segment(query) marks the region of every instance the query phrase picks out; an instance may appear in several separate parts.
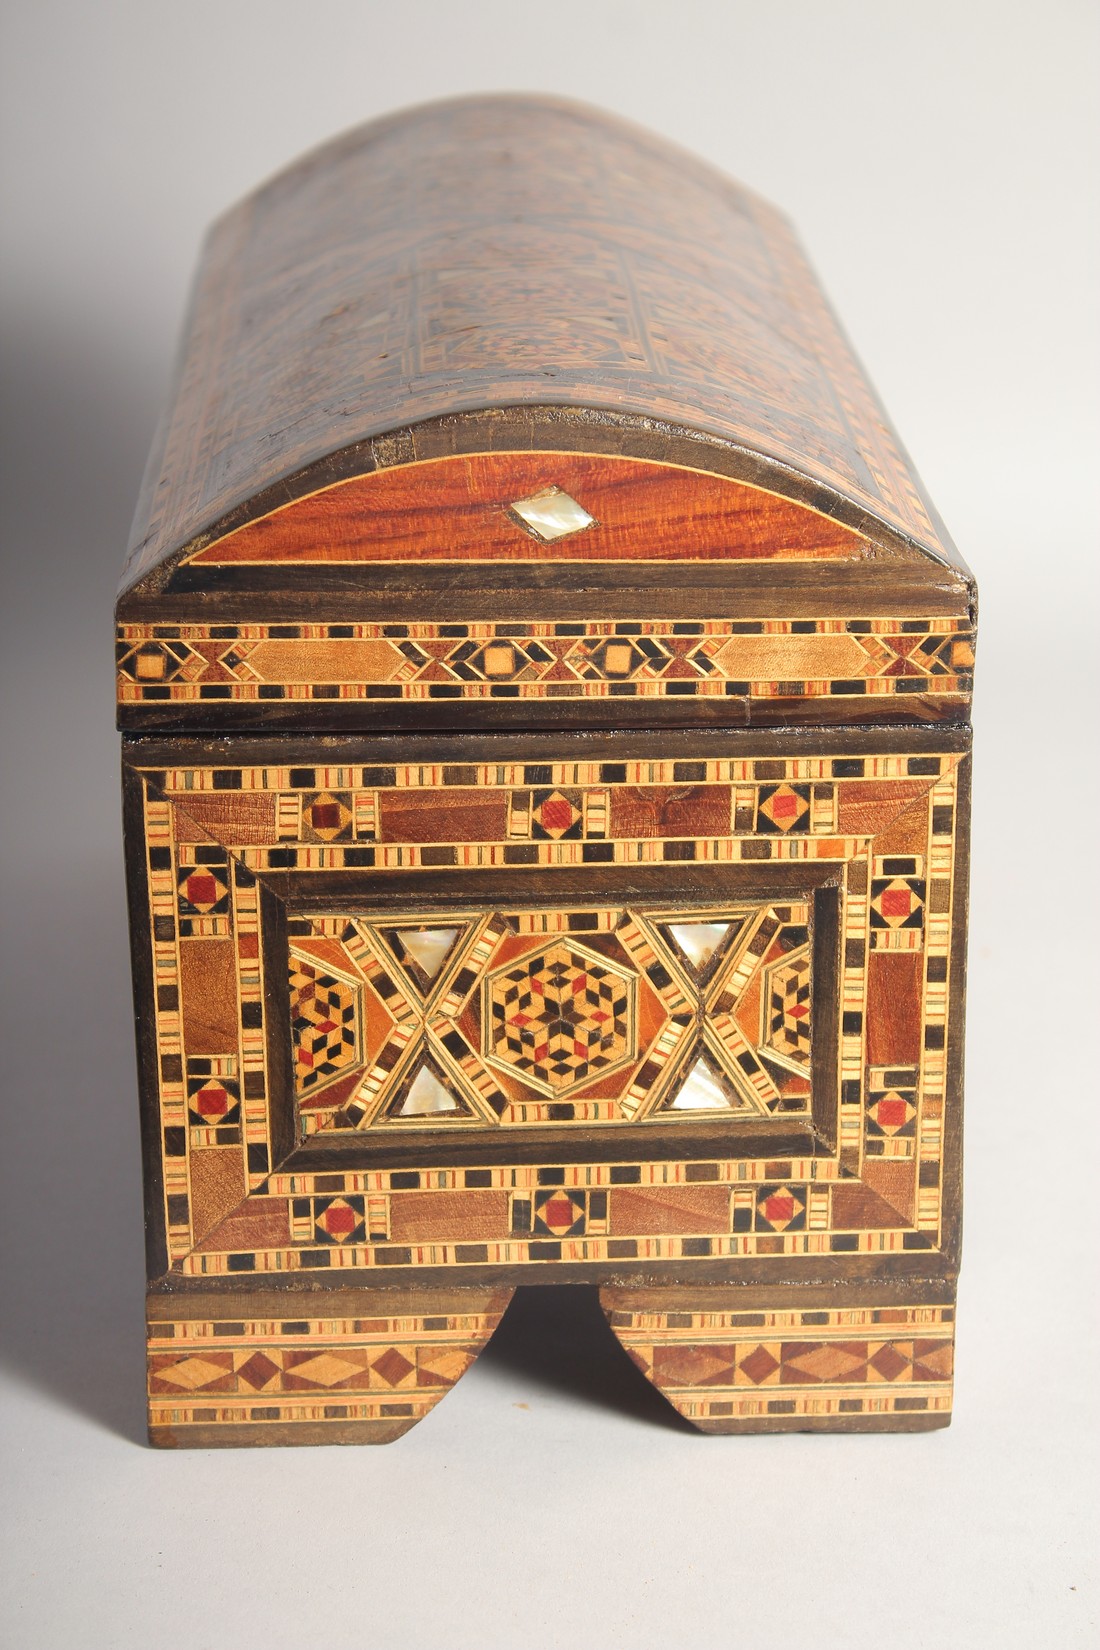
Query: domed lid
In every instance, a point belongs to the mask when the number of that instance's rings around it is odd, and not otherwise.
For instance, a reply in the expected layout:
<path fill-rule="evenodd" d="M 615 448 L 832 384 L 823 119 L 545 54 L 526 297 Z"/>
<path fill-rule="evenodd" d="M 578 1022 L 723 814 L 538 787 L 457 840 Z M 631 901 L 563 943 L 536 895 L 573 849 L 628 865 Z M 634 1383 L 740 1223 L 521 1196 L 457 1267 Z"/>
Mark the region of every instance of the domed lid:
<path fill-rule="evenodd" d="M 144 482 L 118 610 L 122 624 L 179 627 L 216 611 L 225 626 L 333 626 L 383 624 L 594 622 L 627 625 L 656 611 L 670 625 L 721 618 L 733 624 L 969 620 L 974 588 L 839 329 L 784 219 L 755 196 L 665 142 L 583 106 L 511 95 L 433 104 L 368 124 L 304 158 L 233 209 L 213 228 L 201 264 L 176 384 Z M 173 697 L 159 680 L 134 689 L 150 705 Z M 304 689 L 324 683 L 318 661 L 305 672 Z"/>

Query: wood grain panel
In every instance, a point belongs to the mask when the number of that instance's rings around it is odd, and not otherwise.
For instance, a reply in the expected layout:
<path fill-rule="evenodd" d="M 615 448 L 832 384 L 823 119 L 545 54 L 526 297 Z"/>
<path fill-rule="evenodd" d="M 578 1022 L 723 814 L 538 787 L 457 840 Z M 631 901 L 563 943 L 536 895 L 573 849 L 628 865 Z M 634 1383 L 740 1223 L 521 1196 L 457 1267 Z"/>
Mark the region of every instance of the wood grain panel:
<path fill-rule="evenodd" d="M 192 1054 L 202 1056 L 236 1051 L 238 1032 L 236 956 L 232 939 L 194 939 L 180 947 L 180 979 L 183 1015 L 188 1047 Z"/>
<path fill-rule="evenodd" d="M 868 552 L 863 538 L 833 520 L 770 493 L 726 478 L 642 460 L 571 453 L 490 453 L 439 459 L 355 477 L 294 501 L 199 549 L 191 561 L 216 564 L 306 562 L 339 563 L 434 560 L 643 561 L 733 559 L 857 559 Z M 595 519 L 589 527 L 545 544 L 529 532 L 508 506 L 554 485 L 571 496 Z"/>

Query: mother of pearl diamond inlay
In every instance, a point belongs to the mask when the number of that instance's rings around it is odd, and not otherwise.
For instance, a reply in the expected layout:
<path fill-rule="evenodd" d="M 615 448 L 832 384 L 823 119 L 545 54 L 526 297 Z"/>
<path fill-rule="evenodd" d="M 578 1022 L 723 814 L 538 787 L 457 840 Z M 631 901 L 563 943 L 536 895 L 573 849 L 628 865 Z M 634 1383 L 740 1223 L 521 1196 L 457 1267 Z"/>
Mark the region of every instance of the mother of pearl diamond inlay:
<path fill-rule="evenodd" d="M 594 518 L 571 496 L 556 486 L 549 486 L 533 495 L 512 503 L 510 509 L 533 535 L 543 542 L 551 542 L 594 525 Z"/>
<path fill-rule="evenodd" d="M 485 983 L 484 1051 L 487 1059 L 521 1074 L 527 1082 L 546 1091 L 563 1094 L 612 1071 L 635 1057 L 636 1045 L 633 980 L 623 970 L 571 942 L 556 941 L 516 965 L 489 976 Z"/>

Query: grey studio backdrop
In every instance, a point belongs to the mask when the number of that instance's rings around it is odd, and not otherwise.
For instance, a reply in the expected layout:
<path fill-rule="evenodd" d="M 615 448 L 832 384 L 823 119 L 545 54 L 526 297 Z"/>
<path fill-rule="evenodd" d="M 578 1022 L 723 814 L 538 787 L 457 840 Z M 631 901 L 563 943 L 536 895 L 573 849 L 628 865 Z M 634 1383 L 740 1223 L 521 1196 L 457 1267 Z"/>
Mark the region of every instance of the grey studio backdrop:
<path fill-rule="evenodd" d="M 728 3 L 573 0 L 449 4 L 40 2 L 6 6 L 2 91 L 5 348 L 3 668 L 4 1124 L 0 1642 L 193 1650 L 341 1643 L 392 1646 L 721 1646 L 796 1637 L 819 1646 L 1085 1646 L 1096 1633 L 1096 836 L 1097 434 L 1095 4 Z M 590 100 L 653 127 L 729 170 L 792 214 L 831 295 L 981 587 L 967 1143 L 967 1214 L 955 1425 L 932 1436 L 705 1439 L 680 1428 L 603 1333 L 589 1295 L 557 1289 L 520 1297 L 493 1346 L 428 1421 L 390 1449 L 157 1454 L 143 1447 L 141 1202 L 112 697 L 110 607 L 146 449 L 167 377 L 197 243 L 208 220 L 264 176 L 337 130 L 407 102 L 491 88 L 547 90 Z"/>

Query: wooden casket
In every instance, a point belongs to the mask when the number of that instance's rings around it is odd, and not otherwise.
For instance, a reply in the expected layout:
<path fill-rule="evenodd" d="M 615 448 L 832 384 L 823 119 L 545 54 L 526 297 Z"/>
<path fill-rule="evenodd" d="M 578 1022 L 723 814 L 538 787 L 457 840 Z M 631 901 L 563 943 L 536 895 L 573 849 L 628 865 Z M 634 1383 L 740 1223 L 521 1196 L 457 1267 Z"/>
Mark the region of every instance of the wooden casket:
<path fill-rule="evenodd" d="M 172 396 L 150 460 L 117 610 L 118 682 L 147 1200 L 149 1425 L 158 1445 L 387 1441 L 413 1426 L 471 1364 L 519 1283 L 598 1285 L 612 1331 L 676 1409 L 705 1431 L 926 1429 L 948 1422 L 958 1248 L 968 786 L 975 591 L 784 221 L 772 208 L 696 160 L 597 112 L 556 101 L 495 96 L 418 108 L 355 130 L 282 173 L 217 223 L 204 250 Z"/>

